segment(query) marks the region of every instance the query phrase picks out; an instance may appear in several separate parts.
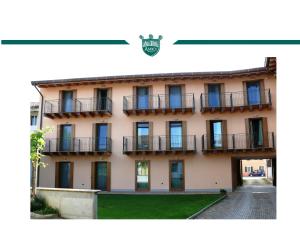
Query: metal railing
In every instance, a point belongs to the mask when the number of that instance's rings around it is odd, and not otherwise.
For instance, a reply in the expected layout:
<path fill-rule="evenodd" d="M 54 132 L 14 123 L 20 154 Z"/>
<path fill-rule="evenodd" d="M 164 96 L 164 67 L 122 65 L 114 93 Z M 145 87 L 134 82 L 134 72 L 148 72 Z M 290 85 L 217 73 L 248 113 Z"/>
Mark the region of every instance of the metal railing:
<path fill-rule="evenodd" d="M 103 138 L 81 137 L 78 137 L 74 138 L 49 138 L 45 140 L 46 143 L 44 151 L 45 153 L 64 152 L 111 152 L 112 147 L 111 149 L 112 141 L 110 137 Z"/>
<path fill-rule="evenodd" d="M 194 94 L 192 93 L 188 93 L 178 96 L 174 96 L 174 101 L 170 100 L 170 96 L 165 94 L 152 95 L 140 96 L 135 95 L 129 96 L 124 96 L 123 99 L 123 109 L 126 110 L 136 110 L 157 109 L 166 109 L 187 108 L 195 108 L 195 103 Z"/>
<path fill-rule="evenodd" d="M 201 109 L 206 108 L 230 107 L 238 107 L 256 105 L 268 104 L 272 105 L 271 94 L 270 89 L 265 89 L 257 96 L 253 96 L 251 100 L 251 96 L 248 96 L 248 92 L 240 91 L 242 92 L 226 92 L 222 93 L 215 99 L 211 99 L 209 94 L 207 93 L 202 93 L 200 96 L 200 105 Z"/>
<path fill-rule="evenodd" d="M 233 150 L 237 149 L 241 150 L 245 149 L 253 149 L 272 148 L 276 148 L 275 140 L 275 136 L 274 132 L 270 132 L 265 135 L 264 134 L 260 141 L 255 137 L 253 135 L 244 133 L 234 134 L 214 135 L 213 137 L 205 135 L 202 135 L 201 140 L 202 150 Z"/>
<path fill-rule="evenodd" d="M 49 100 L 45 100 L 44 109 L 44 113 L 53 113 L 74 112 L 97 112 L 106 111 L 110 113 L 112 112 L 112 103 L 111 99 L 107 97 L 108 98 L 99 98 L 101 99 L 95 98 L 77 98 L 72 101 L 72 104 L 67 107 L 64 107 L 62 99 Z"/>
<path fill-rule="evenodd" d="M 124 136 L 123 139 L 123 152 L 146 151 L 196 151 L 196 136 L 194 135 L 183 135 L 179 136 L 175 135 L 171 136 L 150 136 L 146 135 L 144 136 Z"/>

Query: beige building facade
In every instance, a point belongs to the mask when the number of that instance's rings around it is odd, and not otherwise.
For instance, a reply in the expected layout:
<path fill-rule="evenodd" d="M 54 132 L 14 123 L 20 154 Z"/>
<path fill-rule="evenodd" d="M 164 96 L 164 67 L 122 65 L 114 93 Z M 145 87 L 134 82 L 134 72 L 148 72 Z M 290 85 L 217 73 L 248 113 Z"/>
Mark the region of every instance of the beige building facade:
<path fill-rule="evenodd" d="M 51 126 L 55 130 L 47 136 L 44 160 L 48 166 L 39 170 L 39 187 L 60 187 L 84 189 L 97 189 L 114 192 L 132 192 L 139 191 L 162 192 L 178 191 L 195 192 L 227 190 L 232 191 L 241 183 L 240 160 L 255 158 L 276 160 L 276 58 L 268 57 L 264 67 L 238 71 L 136 75 L 40 81 L 33 81 L 32 85 L 38 87 L 43 96 L 42 123 L 44 127 Z"/>

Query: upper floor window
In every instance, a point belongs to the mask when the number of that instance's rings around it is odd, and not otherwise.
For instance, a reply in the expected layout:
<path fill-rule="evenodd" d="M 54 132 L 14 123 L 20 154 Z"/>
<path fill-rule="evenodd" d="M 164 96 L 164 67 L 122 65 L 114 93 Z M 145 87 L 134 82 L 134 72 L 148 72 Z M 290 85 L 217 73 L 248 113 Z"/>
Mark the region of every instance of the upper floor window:
<path fill-rule="evenodd" d="M 64 125 L 61 125 L 60 128 L 60 151 L 71 151 L 72 149 L 72 125 L 68 124 Z"/>
<path fill-rule="evenodd" d="M 96 127 L 96 150 L 99 151 L 103 151 L 107 150 L 108 144 L 108 139 L 107 135 L 108 131 L 108 125 L 106 124 L 97 124 Z"/>
<path fill-rule="evenodd" d="M 262 91 L 260 86 L 260 82 L 258 81 L 251 81 L 246 83 L 247 93 L 247 97 L 248 105 L 256 105 L 261 104 L 261 91 Z"/>
<path fill-rule="evenodd" d="M 106 89 L 97 89 L 97 93 L 96 106 L 96 110 L 98 111 L 102 110 L 106 110 L 107 108 L 107 104 L 108 90 Z"/>
<path fill-rule="evenodd" d="M 169 104 L 170 108 L 181 108 L 182 106 L 182 93 L 181 86 L 179 85 L 171 85 L 173 86 L 169 86 Z"/>
<path fill-rule="evenodd" d="M 148 149 L 149 147 L 149 123 L 147 122 L 141 122 L 137 123 L 137 128 L 136 126 L 137 132 L 136 132 L 137 134 L 137 149 Z"/>
<path fill-rule="evenodd" d="M 32 115 L 31 118 L 31 124 L 30 122 L 31 126 L 33 126 L 37 125 L 37 116 L 36 115 Z"/>
<path fill-rule="evenodd" d="M 147 87 L 137 87 L 136 90 L 137 101 L 136 102 L 137 106 L 136 104 L 137 109 L 148 109 L 149 107 L 149 100 L 148 102 L 149 98 L 149 88 Z"/>
<path fill-rule="evenodd" d="M 210 125 L 211 135 L 211 147 L 214 148 L 221 148 L 222 146 L 222 121 L 211 121 Z"/>
<path fill-rule="evenodd" d="M 221 105 L 221 88 L 220 84 L 208 84 L 207 88 L 208 92 L 208 106 L 211 107 L 220 107 Z"/>
<path fill-rule="evenodd" d="M 183 133 L 182 128 L 182 122 L 170 122 L 170 148 L 173 149 L 181 149 L 182 147 L 182 137 Z"/>
<path fill-rule="evenodd" d="M 61 98 L 62 104 L 62 111 L 65 112 L 72 112 L 73 110 L 73 91 L 62 91 L 62 100 Z"/>

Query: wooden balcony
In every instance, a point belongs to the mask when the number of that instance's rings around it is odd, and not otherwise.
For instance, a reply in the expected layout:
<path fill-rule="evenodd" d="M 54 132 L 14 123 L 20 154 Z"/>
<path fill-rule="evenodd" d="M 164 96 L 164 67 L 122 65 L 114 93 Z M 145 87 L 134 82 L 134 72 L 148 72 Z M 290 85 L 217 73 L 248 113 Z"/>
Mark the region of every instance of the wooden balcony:
<path fill-rule="evenodd" d="M 63 105 L 63 101 L 59 99 L 55 100 L 45 100 L 44 109 L 44 116 L 51 119 L 60 118 L 94 117 L 97 116 L 111 116 L 112 114 L 112 102 L 110 98 L 104 98 L 100 100 L 93 98 L 83 98 L 77 99 L 76 97 L 76 99 L 72 101 L 72 105 L 67 107 L 69 108 L 68 109 L 64 109 Z"/>
<path fill-rule="evenodd" d="M 217 138 L 220 142 L 212 143 L 211 138 L 207 138 L 207 135 L 202 135 L 201 139 L 202 145 L 202 151 L 204 154 L 223 153 L 228 153 L 251 152 L 275 152 L 276 150 L 275 140 L 275 136 L 274 132 L 271 132 L 264 135 L 264 136 L 260 144 L 257 140 L 256 142 L 253 137 L 249 134 L 233 134 L 221 135 Z"/>
<path fill-rule="evenodd" d="M 202 93 L 200 97 L 200 102 L 201 112 L 204 113 L 208 112 L 212 113 L 217 112 L 237 112 L 237 111 L 241 112 L 245 111 L 262 110 L 266 109 L 269 110 L 272 108 L 272 101 L 271 96 L 270 89 L 265 89 L 261 94 L 257 101 L 252 102 L 250 101 L 249 100 L 246 92 L 232 92 L 224 93 L 220 94 L 219 101 L 217 102 L 210 101 L 209 95 L 206 93 Z"/>
<path fill-rule="evenodd" d="M 130 155 L 166 155 L 173 154 L 171 155 L 184 154 L 182 155 L 189 154 L 196 154 L 196 137 L 197 136 L 193 135 L 181 136 L 145 136 L 135 137 L 129 136 L 123 137 L 123 154 Z"/>
<path fill-rule="evenodd" d="M 143 97 L 131 96 L 123 96 L 123 112 L 127 115 L 138 115 L 143 114 L 141 115 L 154 114 L 164 114 L 171 113 L 175 114 L 180 113 L 195 113 L 195 106 L 194 93 L 188 94 L 183 94 L 179 97 L 178 101 L 171 102 L 169 96 L 170 95 L 151 95 Z"/>
<path fill-rule="evenodd" d="M 78 137 L 76 138 L 70 138 L 66 139 L 58 138 L 54 138 L 46 139 L 46 145 L 44 151 L 43 149 L 43 154 L 46 155 L 54 156 L 65 155 L 103 155 L 110 156 L 111 154 L 111 138 L 104 138 L 99 140 L 98 138 L 82 137 Z"/>

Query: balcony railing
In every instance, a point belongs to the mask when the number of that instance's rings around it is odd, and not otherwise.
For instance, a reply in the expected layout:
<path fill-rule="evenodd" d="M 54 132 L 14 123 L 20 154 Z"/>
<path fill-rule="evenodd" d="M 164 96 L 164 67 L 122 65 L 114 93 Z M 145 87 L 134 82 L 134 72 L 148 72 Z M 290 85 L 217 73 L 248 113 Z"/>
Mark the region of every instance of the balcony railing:
<path fill-rule="evenodd" d="M 123 136 L 123 154 L 131 154 L 148 153 L 152 154 L 181 153 L 196 153 L 196 135 L 183 135 L 181 136 L 141 136 L 137 137 L 129 136 Z"/>
<path fill-rule="evenodd" d="M 80 116 L 80 115 L 85 117 L 87 116 L 104 115 L 111 115 L 112 111 L 112 102 L 110 98 L 103 98 L 99 99 L 93 98 L 77 98 L 72 101 L 72 104 L 67 105 L 69 106 L 64 106 L 63 102 L 64 101 L 60 99 L 52 100 L 45 100 L 44 109 L 44 113 L 46 117 L 52 118 L 59 117 L 59 118 L 63 117 Z"/>
<path fill-rule="evenodd" d="M 217 99 L 219 100 L 214 99 L 210 99 L 209 94 L 203 92 L 200 96 L 200 102 L 201 112 L 214 111 L 231 111 L 248 109 L 250 110 L 255 109 L 270 108 L 272 104 L 271 94 L 270 89 L 264 89 L 259 96 L 255 96 L 255 98 L 249 99 L 248 93 L 243 91 L 239 92 L 227 92 L 221 93 L 219 97 Z"/>
<path fill-rule="evenodd" d="M 123 110 L 127 115 L 131 114 L 142 113 L 157 113 L 180 112 L 194 112 L 195 108 L 195 102 L 193 93 L 186 93 L 174 98 L 177 100 L 170 100 L 170 96 L 161 94 L 157 95 L 139 96 L 134 95 L 132 96 L 123 96 Z"/>
<path fill-rule="evenodd" d="M 270 132 L 266 134 L 259 140 L 252 135 L 243 133 L 241 134 L 214 135 L 214 137 L 207 137 L 207 135 L 202 135 L 201 139 L 202 151 L 207 153 L 209 152 L 213 152 L 236 151 L 245 151 L 268 150 L 275 150 L 276 148 L 275 140 L 275 136 L 274 132 Z"/>
<path fill-rule="evenodd" d="M 75 138 L 49 138 L 45 140 L 46 144 L 45 148 L 43 152 L 44 154 L 49 155 L 75 154 L 106 154 L 110 155 L 111 151 L 111 142 L 112 144 L 111 138 L 105 137 L 107 138 L 101 138 L 81 137 L 77 137 Z"/>

